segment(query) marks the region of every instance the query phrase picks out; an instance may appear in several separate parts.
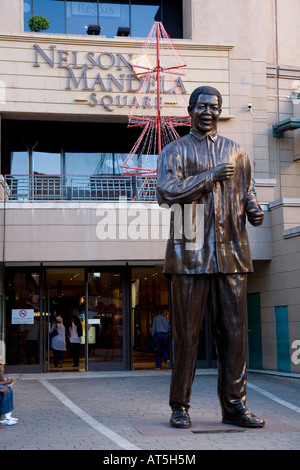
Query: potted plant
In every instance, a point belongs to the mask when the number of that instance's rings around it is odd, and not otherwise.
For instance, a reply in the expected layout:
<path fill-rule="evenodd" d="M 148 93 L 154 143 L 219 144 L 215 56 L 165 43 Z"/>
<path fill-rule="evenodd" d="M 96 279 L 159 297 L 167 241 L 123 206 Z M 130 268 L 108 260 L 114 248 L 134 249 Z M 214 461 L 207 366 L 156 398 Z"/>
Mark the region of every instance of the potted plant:
<path fill-rule="evenodd" d="M 29 20 L 29 26 L 31 31 L 37 32 L 48 29 L 50 27 L 50 23 L 46 18 L 45 16 L 41 15 L 33 15 Z"/>

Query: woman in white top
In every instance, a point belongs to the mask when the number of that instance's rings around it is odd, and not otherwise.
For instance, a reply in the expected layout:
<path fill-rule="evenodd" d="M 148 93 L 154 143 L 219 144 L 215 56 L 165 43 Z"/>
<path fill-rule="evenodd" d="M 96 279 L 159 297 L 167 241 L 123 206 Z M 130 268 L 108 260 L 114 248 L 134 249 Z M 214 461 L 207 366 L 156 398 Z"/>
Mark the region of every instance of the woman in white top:
<path fill-rule="evenodd" d="M 50 330 L 50 335 L 56 328 L 57 330 L 57 335 L 52 337 L 51 340 L 51 346 L 53 350 L 54 366 L 58 368 L 58 360 L 60 364 L 60 367 L 62 367 L 63 361 L 63 352 L 66 351 L 66 332 L 64 324 L 63 326 L 63 321 L 61 317 L 56 317 L 55 322 L 55 323 Z"/>
<path fill-rule="evenodd" d="M 72 318 L 72 324 L 70 328 L 69 329 L 69 335 L 70 347 L 71 355 L 73 359 L 73 367 L 78 367 L 79 365 L 79 356 L 81 340 L 82 332 L 82 327 L 80 319 L 75 315 Z"/>

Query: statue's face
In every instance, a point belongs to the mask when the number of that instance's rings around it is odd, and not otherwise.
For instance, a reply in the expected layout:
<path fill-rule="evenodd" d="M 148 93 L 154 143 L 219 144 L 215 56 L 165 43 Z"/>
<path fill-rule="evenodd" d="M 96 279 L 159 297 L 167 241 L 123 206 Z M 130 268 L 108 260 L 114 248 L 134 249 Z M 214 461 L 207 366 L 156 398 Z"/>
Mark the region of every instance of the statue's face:
<path fill-rule="evenodd" d="M 217 128 L 217 122 L 221 113 L 221 109 L 219 105 L 218 96 L 212 95 L 200 94 L 196 105 L 193 109 L 189 110 L 192 122 L 192 129 L 203 135 L 207 135 L 215 133 Z"/>

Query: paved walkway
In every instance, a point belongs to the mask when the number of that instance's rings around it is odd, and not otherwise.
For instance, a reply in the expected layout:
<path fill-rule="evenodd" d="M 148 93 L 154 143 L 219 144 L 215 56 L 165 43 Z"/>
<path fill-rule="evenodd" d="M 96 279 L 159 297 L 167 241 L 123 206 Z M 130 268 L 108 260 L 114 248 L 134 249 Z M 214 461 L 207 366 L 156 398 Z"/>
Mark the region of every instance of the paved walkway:
<path fill-rule="evenodd" d="M 168 404 L 168 396 L 171 370 L 157 371 L 97 372 L 80 372 L 37 374 L 24 374 L 17 376 L 13 386 L 15 407 L 13 415 L 20 419 L 17 425 L 0 429 L 0 450 L 99 450 L 108 451 L 110 456 L 115 451 L 165 451 L 230 450 L 295 450 L 300 448 L 300 378 L 293 379 L 249 372 L 247 402 L 249 409 L 266 421 L 266 426 L 262 429 L 249 430 L 222 424 L 219 404 L 216 391 L 217 385 L 217 376 L 214 370 L 197 371 L 193 387 L 190 412 L 192 427 L 188 430 L 173 429 L 169 426 L 170 410 Z"/>

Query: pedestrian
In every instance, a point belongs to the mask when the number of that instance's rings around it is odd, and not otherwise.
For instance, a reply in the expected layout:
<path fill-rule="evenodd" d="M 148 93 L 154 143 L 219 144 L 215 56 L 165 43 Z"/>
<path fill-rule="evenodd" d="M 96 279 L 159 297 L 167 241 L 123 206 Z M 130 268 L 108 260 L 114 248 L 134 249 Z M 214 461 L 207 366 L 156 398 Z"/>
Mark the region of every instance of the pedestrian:
<path fill-rule="evenodd" d="M 163 357 L 168 368 L 170 368 L 170 361 L 168 353 L 168 334 L 170 330 L 169 320 L 163 315 L 159 309 L 158 314 L 154 317 L 152 325 L 151 333 L 153 340 L 154 347 L 156 355 L 156 361 L 155 370 L 161 370 L 161 357 Z"/>
<path fill-rule="evenodd" d="M 13 378 L 4 378 L 4 366 L 3 361 L 1 356 L 0 359 L 0 427 L 16 425 L 19 419 L 12 417 L 12 412 L 14 408 L 13 391 L 11 385 L 13 382 Z"/>
<path fill-rule="evenodd" d="M 216 346 L 218 358 L 218 390 L 223 422 L 245 427 L 264 427 L 264 421 L 251 413 L 246 406 L 246 308 L 247 274 L 253 271 L 249 242 L 246 227 L 246 217 L 254 227 L 262 224 L 264 215 L 253 192 L 250 163 L 246 152 L 235 142 L 217 134 L 217 123 L 222 110 L 222 97 L 219 91 L 211 87 L 198 87 L 191 93 L 188 110 L 191 118 L 191 132 L 165 146 L 158 159 L 157 188 L 158 201 L 160 205 L 174 206 L 171 216 L 170 235 L 166 249 L 164 273 L 171 276 L 172 318 L 172 338 L 174 342 L 174 353 L 169 402 L 172 412 L 170 423 L 172 427 L 189 428 L 191 423 L 188 411 L 197 358 L 199 338 L 205 312 L 209 312 L 212 333 Z M 176 218 L 175 209 L 182 214 Z"/>
<path fill-rule="evenodd" d="M 71 326 L 69 330 L 70 352 L 73 359 L 73 367 L 78 367 L 79 365 L 79 357 L 81 340 L 82 332 L 82 327 L 81 322 L 78 316 L 73 314 Z"/>
<path fill-rule="evenodd" d="M 65 327 L 63 324 L 63 319 L 59 316 L 55 318 L 55 322 L 49 332 L 51 340 L 51 346 L 53 350 L 54 367 L 58 367 L 58 362 L 60 367 L 64 366 L 63 365 L 63 354 L 66 349 L 66 332 Z"/>

